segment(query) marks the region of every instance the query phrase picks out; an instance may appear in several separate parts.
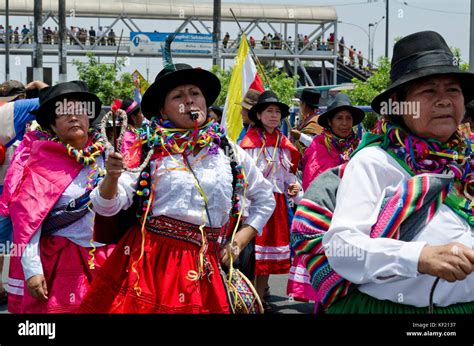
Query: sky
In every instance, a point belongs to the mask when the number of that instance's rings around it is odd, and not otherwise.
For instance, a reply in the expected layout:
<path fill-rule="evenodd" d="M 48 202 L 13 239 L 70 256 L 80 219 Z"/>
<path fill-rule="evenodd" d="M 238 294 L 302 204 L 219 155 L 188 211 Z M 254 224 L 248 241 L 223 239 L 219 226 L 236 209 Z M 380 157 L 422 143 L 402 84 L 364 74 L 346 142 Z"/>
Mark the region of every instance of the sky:
<path fill-rule="evenodd" d="M 469 62 L 470 0 L 389 0 L 389 57 L 392 53 L 394 39 L 419 31 L 432 30 L 439 32 L 445 39 L 450 46 L 460 48 L 462 60 Z M 352 45 L 366 55 L 368 48 L 368 24 L 379 22 L 374 39 L 374 59 L 385 54 L 385 20 L 380 18 L 385 15 L 385 0 L 295 0 L 294 4 L 332 6 L 336 8 L 339 22 L 338 27 L 338 37 L 344 36 L 347 47 Z M 151 82 L 163 66 L 160 58 L 131 58 L 122 72 L 133 72 L 136 68 Z M 31 56 L 16 56 L 12 55 L 10 59 L 10 72 L 11 78 L 26 82 L 26 67 L 31 65 Z M 144 31 L 154 31 L 167 32 L 179 26 L 180 21 L 135 20 L 139 27 Z M 110 25 L 114 19 L 110 18 L 68 18 L 66 24 L 85 28 Z M 53 67 L 53 80 L 57 81 L 59 57 L 54 56 L 44 56 L 44 67 Z M 211 59 L 175 59 L 176 62 L 183 62 L 204 68 L 211 68 Z M 233 39 L 237 36 L 238 28 L 235 23 L 223 22 L 221 30 L 224 35 L 227 30 Z M 13 27 L 27 25 L 34 17 L 11 17 L 10 22 Z M 68 61 L 68 80 L 77 79 L 77 73 L 71 63 L 73 59 L 83 59 L 69 56 Z M 289 0 L 257 0 L 250 3 L 269 4 L 288 4 Z M 0 58 L 0 80 L 5 80 L 5 58 L 2 54 Z M 113 29 L 118 35 L 124 28 L 124 35 L 128 35 L 128 29 L 120 22 Z M 300 25 L 301 34 L 310 33 L 314 28 L 310 25 Z M 0 12 L 0 24 L 5 24 L 4 10 Z M 212 7 L 212 0 L 194 0 L 194 2 L 207 3 Z M 113 58 L 102 57 L 100 62 L 113 62 Z M 238 0 L 228 1 L 222 0 L 222 2 L 243 3 L 250 2 Z M 233 60 L 225 60 L 225 68 L 233 64 Z M 56 23 L 50 20 L 44 25 L 54 27 Z M 261 34 L 256 32 L 256 38 L 260 39 Z M 193 28 L 189 26 L 189 32 L 194 32 Z M 212 28 L 212 22 L 207 23 Z"/>

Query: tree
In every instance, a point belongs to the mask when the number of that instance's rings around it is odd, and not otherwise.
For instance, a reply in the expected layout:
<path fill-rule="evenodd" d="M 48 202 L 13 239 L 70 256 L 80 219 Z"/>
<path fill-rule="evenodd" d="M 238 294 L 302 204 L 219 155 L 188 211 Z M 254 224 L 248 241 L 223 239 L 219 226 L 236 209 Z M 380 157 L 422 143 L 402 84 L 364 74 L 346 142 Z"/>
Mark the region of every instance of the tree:
<path fill-rule="evenodd" d="M 288 105 L 293 105 L 293 100 L 296 91 L 295 86 L 298 76 L 289 77 L 286 72 L 281 72 L 278 68 L 274 68 L 274 69 L 266 73 L 267 76 L 270 83 L 270 88 L 275 92 L 278 97 L 280 101 Z"/>
<path fill-rule="evenodd" d="M 355 78 L 351 82 L 355 84 L 355 88 L 346 92 L 354 105 L 363 106 L 369 106 L 374 98 L 383 91 L 387 89 L 390 83 L 390 68 L 391 70 L 390 62 L 387 58 L 381 57 L 378 61 L 378 69 L 374 71 L 372 75 L 364 82 Z M 367 130 L 371 130 L 375 124 L 377 117 L 376 113 L 371 112 L 366 114 L 363 123 L 364 128 Z"/>
<path fill-rule="evenodd" d="M 221 90 L 219 95 L 214 104 L 223 107 L 225 104 L 231 77 L 233 69 L 231 68 L 228 70 L 224 70 L 215 65 L 215 66 L 212 67 L 211 72 L 215 74 L 219 79 L 221 84 Z"/>
<path fill-rule="evenodd" d="M 93 53 L 90 52 L 86 54 L 88 61 L 85 62 L 73 60 L 73 64 L 77 69 L 79 75 L 79 79 L 86 82 L 90 92 L 97 95 L 104 105 L 110 105 L 115 98 L 123 99 L 125 97 L 133 97 L 134 84 L 133 77 L 130 73 L 123 73 L 118 79 L 118 74 L 125 65 L 126 58 L 118 58 L 116 64 L 111 64 L 99 63 L 98 60 Z"/>
<path fill-rule="evenodd" d="M 451 50 L 454 55 L 454 59 L 453 64 L 459 66 L 460 70 L 465 72 L 469 71 L 469 64 L 463 60 L 461 56 L 461 52 L 460 48 L 454 47 L 450 47 Z"/>

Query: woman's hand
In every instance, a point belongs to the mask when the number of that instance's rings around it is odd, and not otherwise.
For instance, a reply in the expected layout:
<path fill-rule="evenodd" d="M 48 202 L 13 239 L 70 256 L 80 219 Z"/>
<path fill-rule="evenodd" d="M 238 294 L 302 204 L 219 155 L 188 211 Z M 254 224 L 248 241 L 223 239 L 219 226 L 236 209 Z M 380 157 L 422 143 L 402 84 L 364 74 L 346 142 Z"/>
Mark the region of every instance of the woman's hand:
<path fill-rule="evenodd" d="M 295 182 L 295 183 L 290 184 L 287 191 L 287 195 L 290 197 L 295 197 L 301 189 L 301 187 L 299 183 Z"/>
<path fill-rule="evenodd" d="M 221 262 L 228 268 L 230 264 L 230 256 L 232 255 L 233 260 L 234 264 L 242 251 L 249 243 L 258 233 L 252 226 L 248 225 L 244 225 L 236 234 L 234 238 L 234 242 L 231 244 L 230 242 L 224 246 L 224 247 L 221 251 Z"/>
<path fill-rule="evenodd" d="M 230 242 L 226 244 L 222 250 L 221 251 L 221 262 L 227 267 L 231 266 L 230 265 L 230 257 L 231 255 L 234 263 L 235 263 L 239 256 L 241 251 L 244 249 L 240 247 L 235 240 L 232 244 Z"/>
<path fill-rule="evenodd" d="M 119 153 L 115 152 L 111 152 L 108 156 L 107 160 L 106 161 L 106 166 L 107 176 L 108 176 L 114 179 L 118 180 L 123 171 L 124 166 L 123 161 L 123 156 Z"/>
<path fill-rule="evenodd" d="M 291 129 L 291 133 L 292 137 L 296 140 L 299 140 L 301 136 L 301 132 L 297 130 L 293 129 L 292 131 Z"/>
<path fill-rule="evenodd" d="M 99 188 L 100 196 L 105 199 L 114 199 L 117 194 L 118 188 L 118 180 L 121 175 L 123 171 L 123 158 L 121 154 L 115 152 L 111 152 L 108 156 L 106 163 L 106 175 Z"/>
<path fill-rule="evenodd" d="M 44 275 L 35 275 L 33 276 L 27 280 L 27 287 L 29 292 L 31 296 L 39 300 L 45 301 L 48 299 L 48 295 L 47 284 Z"/>
<path fill-rule="evenodd" d="M 462 244 L 453 242 L 446 245 L 438 246 L 434 246 L 426 245 L 423 249 L 420 256 L 418 264 L 418 272 L 422 274 L 426 274 L 441 278 L 449 282 L 452 282 L 465 279 L 468 275 L 474 271 L 474 250 L 471 249 Z"/>

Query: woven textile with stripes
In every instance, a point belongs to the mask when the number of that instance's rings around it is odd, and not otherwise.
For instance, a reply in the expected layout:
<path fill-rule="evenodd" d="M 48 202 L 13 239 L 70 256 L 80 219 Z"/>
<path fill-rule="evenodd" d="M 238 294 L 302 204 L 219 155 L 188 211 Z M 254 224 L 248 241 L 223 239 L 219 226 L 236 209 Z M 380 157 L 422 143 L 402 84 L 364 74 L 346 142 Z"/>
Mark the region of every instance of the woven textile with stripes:
<path fill-rule="evenodd" d="M 337 189 L 344 172 L 345 164 L 322 173 L 314 180 L 306 192 L 297 209 L 291 228 L 291 244 L 307 269 L 310 275 L 312 285 L 317 292 L 317 302 L 326 310 L 332 303 L 346 295 L 353 284 L 336 273 L 329 264 L 322 241 L 325 234 L 329 229 L 335 207 Z M 454 177 L 450 175 L 438 174 L 417 175 L 403 182 L 394 195 L 384 199 L 377 221 L 373 226 L 370 234 L 371 238 L 383 237 L 409 241 L 429 222 L 441 204 L 445 199 Z"/>

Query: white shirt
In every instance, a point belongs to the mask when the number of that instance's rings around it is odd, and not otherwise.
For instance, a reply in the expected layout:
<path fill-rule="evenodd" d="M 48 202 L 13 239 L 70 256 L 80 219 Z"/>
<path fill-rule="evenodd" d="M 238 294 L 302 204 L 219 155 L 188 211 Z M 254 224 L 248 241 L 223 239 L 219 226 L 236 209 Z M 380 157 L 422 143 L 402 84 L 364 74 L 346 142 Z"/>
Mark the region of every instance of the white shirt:
<path fill-rule="evenodd" d="M 297 182 L 296 176 L 290 171 L 288 167 L 291 167 L 290 153 L 288 149 L 277 148 L 278 149 L 274 156 L 275 147 L 266 147 L 267 152 L 265 156 L 270 160 L 274 157 L 275 163 L 268 165 L 268 161 L 265 159 L 264 154 L 260 148 L 245 149 L 247 152 L 253 159 L 256 163 L 259 170 L 265 174 L 269 172 L 265 177 L 273 186 L 273 192 L 287 195 L 287 190 L 290 184 Z M 302 198 L 303 194 L 301 189 L 297 196 L 291 198 L 296 204 Z M 280 161 L 280 154 L 282 157 L 283 166 Z M 268 170 L 270 166 L 272 170 Z"/>
<path fill-rule="evenodd" d="M 192 224 L 210 226 L 205 209 L 204 200 L 195 183 L 192 173 L 185 169 L 182 155 L 177 154 L 164 157 L 159 164 L 155 179 L 155 196 L 151 216 L 158 216 L 163 215 Z M 190 155 L 188 159 L 195 174 L 208 200 L 208 208 L 211 219 L 212 227 L 217 228 L 221 227 L 227 223 L 231 207 L 232 187 L 232 176 L 230 162 L 223 150 L 219 149 L 217 155 L 209 155 L 206 149 L 202 149 L 197 156 Z M 263 227 L 271 216 L 275 207 L 275 202 L 270 182 L 266 181 L 249 156 L 240 147 L 236 147 L 240 161 L 246 173 L 248 184 L 246 195 L 251 201 L 249 213 L 245 223 L 253 227 L 261 234 Z M 118 194 L 114 199 L 108 200 L 101 197 L 97 187 L 91 194 L 94 210 L 101 215 L 110 216 L 117 214 L 121 209 L 126 209 L 132 204 L 139 173 L 124 172 L 118 180 Z M 151 163 L 152 175 L 156 167 L 156 160 Z"/>
<path fill-rule="evenodd" d="M 418 262 L 422 248 L 426 245 L 442 245 L 457 241 L 472 249 L 474 242 L 473 228 L 446 205 L 442 204 L 432 219 L 417 235 L 412 241 L 408 242 L 393 239 L 369 237 L 371 228 L 376 222 L 383 198 L 392 196 L 403 181 L 409 180 L 410 176 L 389 154 L 379 147 L 368 147 L 363 149 L 349 161 L 337 193 L 336 206 L 330 228 L 323 240 L 325 251 L 332 250 L 328 256 L 329 263 L 337 273 L 355 284 L 359 284 L 358 289 L 362 292 L 378 299 L 420 307 L 429 306 L 429 296 L 435 277 L 418 273 Z M 445 306 L 457 303 L 474 301 L 474 274 L 470 274 L 465 280 L 450 283 L 441 279 L 434 293 L 434 305 Z"/>
<path fill-rule="evenodd" d="M 53 233 L 52 235 L 64 237 L 80 246 L 89 248 L 92 247 L 91 242 L 97 247 L 103 246 L 104 244 L 92 242 L 93 234 L 93 213 L 89 212 L 87 214 L 72 224 Z M 41 226 L 31 238 L 22 256 L 21 260 L 26 280 L 33 276 L 43 274 L 43 269 L 41 264 L 39 244 L 41 233 Z M 53 208 L 54 209 L 59 208 L 68 204 L 73 200 L 83 195 L 86 191 L 87 177 L 92 168 L 89 166 L 83 168 L 76 177 L 66 189 Z M 101 155 L 97 159 L 98 167 L 103 168 L 105 164 Z"/>

